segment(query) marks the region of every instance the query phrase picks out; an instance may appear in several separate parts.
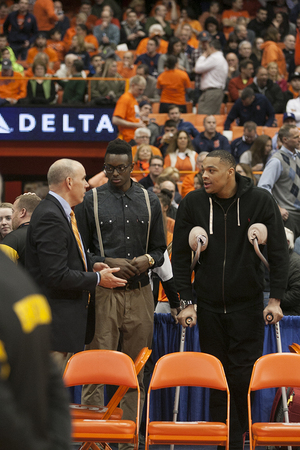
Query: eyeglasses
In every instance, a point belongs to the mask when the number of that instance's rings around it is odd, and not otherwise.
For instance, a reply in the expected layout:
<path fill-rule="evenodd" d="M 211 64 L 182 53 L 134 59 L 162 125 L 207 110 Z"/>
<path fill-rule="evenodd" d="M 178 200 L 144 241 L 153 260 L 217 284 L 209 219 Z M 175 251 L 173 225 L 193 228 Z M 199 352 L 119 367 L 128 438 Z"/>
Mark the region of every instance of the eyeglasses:
<path fill-rule="evenodd" d="M 127 169 L 132 164 L 130 164 L 126 166 L 123 165 L 115 166 L 108 165 L 104 165 L 104 170 L 105 168 L 106 173 L 111 174 L 113 174 L 115 170 L 120 174 L 125 172 Z"/>
<path fill-rule="evenodd" d="M 150 136 L 137 136 L 137 138 L 142 139 L 150 139 Z"/>

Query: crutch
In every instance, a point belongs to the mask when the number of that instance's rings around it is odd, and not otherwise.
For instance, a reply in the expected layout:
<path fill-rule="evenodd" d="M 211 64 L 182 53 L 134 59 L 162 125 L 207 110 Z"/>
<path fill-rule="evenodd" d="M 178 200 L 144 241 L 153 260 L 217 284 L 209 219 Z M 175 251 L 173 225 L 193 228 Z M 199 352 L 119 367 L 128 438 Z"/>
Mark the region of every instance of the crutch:
<path fill-rule="evenodd" d="M 194 269 L 194 268 L 200 257 L 201 250 L 205 250 L 207 246 L 208 241 L 208 237 L 206 232 L 203 228 L 199 227 L 195 227 L 190 231 L 189 238 L 189 244 L 191 248 L 195 253 L 195 256 L 192 263 L 191 268 L 191 273 Z M 177 386 L 175 392 L 174 406 L 173 413 L 173 422 L 177 422 L 179 400 L 180 392 L 180 386 Z M 180 346 L 179 351 L 182 352 L 184 351 L 186 329 L 182 326 L 181 333 Z M 186 319 L 186 324 L 189 325 L 192 319 L 188 316 Z M 174 444 L 170 445 L 170 450 L 174 450 Z"/>
<path fill-rule="evenodd" d="M 267 242 L 267 229 L 265 225 L 260 223 L 258 223 L 251 226 L 248 231 L 248 238 L 250 243 L 254 245 L 255 252 L 262 261 L 269 271 L 270 269 L 269 264 L 260 251 L 259 245 L 265 245 Z M 282 393 L 282 400 L 285 423 L 289 423 L 286 388 L 282 387 L 281 389 Z M 282 353 L 282 347 L 280 330 L 279 321 L 275 325 L 275 329 L 277 348 L 278 353 Z M 273 314 L 269 313 L 266 318 L 269 323 L 273 320 Z M 292 450 L 292 446 L 288 446 L 288 450 Z"/>

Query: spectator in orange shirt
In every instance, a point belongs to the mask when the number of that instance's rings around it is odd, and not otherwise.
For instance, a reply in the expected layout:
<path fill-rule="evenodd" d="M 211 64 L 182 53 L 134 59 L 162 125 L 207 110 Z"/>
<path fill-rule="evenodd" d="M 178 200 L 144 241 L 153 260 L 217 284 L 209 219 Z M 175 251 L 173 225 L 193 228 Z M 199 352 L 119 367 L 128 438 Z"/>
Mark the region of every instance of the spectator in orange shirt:
<path fill-rule="evenodd" d="M 83 24 L 80 24 L 76 26 L 77 37 L 78 36 L 83 38 L 86 51 L 88 52 L 90 56 L 94 56 L 94 55 L 98 54 L 98 42 L 94 35 L 92 34 L 88 34 L 88 30 L 87 26 Z"/>
<path fill-rule="evenodd" d="M 47 47 L 52 49 L 56 52 L 57 56 L 58 59 L 60 63 L 64 61 L 64 57 L 66 52 L 65 44 L 64 43 L 61 39 L 62 35 L 59 29 L 57 28 L 53 28 L 49 33 L 50 39 L 47 40 Z"/>
<path fill-rule="evenodd" d="M 186 93 L 191 87 L 190 80 L 186 72 L 181 70 L 177 69 L 177 59 L 174 55 L 169 55 L 165 63 L 165 71 L 161 74 L 159 76 L 157 80 L 157 89 L 161 91 L 160 107 L 159 112 L 162 113 L 167 113 L 170 105 L 177 105 L 182 113 L 186 113 Z"/>
<path fill-rule="evenodd" d="M 158 41 L 157 53 L 163 54 L 167 52 L 168 46 L 168 42 L 161 38 L 164 36 L 164 32 L 162 26 L 158 24 L 153 24 L 149 29 L 149 37 L 147 38 L 142 39 L 138 46 L 136 50 L 136 56 L 138 56 L 147 52 L 147 46 L 149 39 L 155 37 Z"/>
<path fill-rule="evenodd" d="M 46 74 L 50 76 L 51 76 L 54 74 L 54 70 L 50 69 L 49 66 L 49 58 L 47 54 L 45 53 L 39 53 L 35 56 L 32 67 L 35 63 L 36 64 L 38 64 L 45 65 L 47 69 L 46 70 Z M 24 76 L 28 78 L 30 78 L 34 77 L 33 71 L 31 66 L 24 72 Z"/>
<path fill-rule="evenodd" d="M 195 191 L 195 174 L 193 173 L 185 176 L 182 183 L 181 194 L 182 198 L 184 198 L 188 193 L 193 191 L 194 189 Z M 196 168 L 199 172 L 197 173 L 201 174 L 202 170 L 202 164 L 204 159 L 208 153 L 209 152 L 201 152 L 200 154 L 199 152 L 196 162 Z"/>
<path fill-rule="evenodd" d="M 181 171 L 196 171 L 196 162 L 198 155 L 193 149 L 193 146 L 189 134 L 183 130 L 178 130 L 175 134 L 170 143 L 167 149 L 167 154 L 165 158 L 165 166 L 168 167 L 169 166 L 174 167 Z"/>
<path fill-rule="evenodd" d="M 117 70 L 120 75 L 124 78 L 131 78 L 136 75 L 137 66 L 135 65 L 134 64 L 134 55 L 132 52 L 128 51 L 128 52 L 124 53 L 122 61 L 118 61 L 117 64 Z"/>
<path fill-rule="evenodd" d="M 197 38 L 200 32 L 203 31 L 203 28 L 199 21 L 192 18 L 193 12 L 190 8 L 182 8 L 181 10 L 181 14 L 177 25 L 175 29 L 175 36 L 179 37 L 181 31 L 183 26 L 187 24 L 191 25 L 192 33 L 192 37 Z"/>
<path fill-rule="evenodd" d="M 79 11 L 79 13 L 83 13 L 86 14 L 87 18 L 86 25 L 89 31 L 91 31 L 96 24 L 98 17 L 95 15 L 91 14 L 92 9 L 92 5 L 90 0 L 82 0 Z M 71 27 L 75 27 L 76 25 L 76 17 L 72 17 L 74 18 L 71 21 Z"/>
<path fill-rule="evenodd" d="M 148 171 L 149 169 L 150 164 L 150 160 L 153 156 L 151 148 L 151 146 L 146 144 L 141 144 L 143 145 L 140 145 L 133 159 L 134 165 L 134 171 Z M 139 180 L 147 175 L 145 174 L 140 174 L 134 176 L 138 180 Z"/>
<path fill-rule="evenodd" d="M 162 156 L 161 151 L 156 147 L 150 144 L 151 137 L 151 133 L 150 129 L 146 128 L 144 123 L 144 128 L 137 128 L 134 133 L 134 140 L 131 144 L 135 143 L 137 144 L 132 146 L 132 157 L 134 158 L 139 148 L 142 144 L 150 145 L 151 150 L 153 155 L 156 156 Z"/>
<path fill-rule="evenodd" d="M 284 54 L 277 44 L 279 40 L 279 32 L 274 28 L 269 27 L 264 37 L 264 43 L 260 45 L 263 51 L 261 63 L 262 66 L 267 68 L 268 64 L 271 62 L 277 62 L 279 74 L 287 80 L 287 75 L 286 62 Z"/>
<path fill-rule="evenodd" d="M 76 15 L 76 23 L 74 27 L 69 28 L 66 32 L 65 36 L 64 36 L 63 40 L 65 44 L 67 52 L 69 50 L 72 44 L 72 40 L 73 36 L 77 33 L 76 28 L 76 26 L 81 24 L 86 25 L 87 19 L 87 17 L 85 13 L 80 13 Z"/>
<path fill-rule="evenodd" d="M 247 24 L 250 20 L 250 17 L 248 11 L 244 10 L 243 9 L 243 0 L 232 0 L 231 8 L 232 9 L 223 11 L 222 15 L 223 31 L 226 35 L 232 32 L 236 23 L 236 19 L 241 16 L 245 17 L 247 21 Z"/>
<path fill-rule="evenodd" d="M 1 2 L 0 5 L 0 34 L 3 34 L 3 25 L 5 21 L 8 14 L 8 8 L 5 2 Z"/>
<path fill-rule="evenodd" d="M 52 0 L 36 0 L 33 9 L 33 13 L 36 18 L 39 31 L 44 31 L 49 32 L 55 25 L 59 20 L 62 20 L 62 17 L 56 15 L 53 2 Z"/>
<path fill-rule="evenodd" d="M 28 52 L 26 61 L 29 66 L 32 66 L 35 56 L 39 53 L 46 53 L 49 58 L 49 68 L 53 70 L 54 63 L 58 61 L 58 57 L 56 51 L 49 47 L 47 47 L 47 40 L 44 33 L 43 32 L 39 32 L 37 36 L 35 41 L 35 45 L 31 48 L 30 48 Z"/>
<path fill-rule="evenodd" d="M 13 77 L 16 79 L 10 80 L 0 80 L 0 105 L 2 106 L 6 104 L 12 104 L 10 105 L 16 104 L 18 100 L 26 97 L 26 82 L 21 74 L 17 72 L 13 72 L 12 67 L 12 62 L 8 59 L 4 59 L 2 62 L 2 66 L 1 77 Z"/>
<path fill-rule="evenodd" d="M 235 102 L 241 95 L 244 88 L 250 85 L 253 81 L 253 74 L 254 70 L 253 63 L 250 59 L 241 61 L 239 65 L 240 75 L 236 77 L 231 79 L 228 85 L 228 90 L 230 97 L 229 101 Z"/>
<path fill-rule="evenodd" d="M 144 78 L 137 75 L 130 79 L 130 86 L 129 90 L 122 95 L 117 102 L 116 107 L 114 111 L 112 120 L 113 124 L 117 126 L 119 130 L 120 135 L 122 139 L 129 143 L 133 140 L 134 136 L 134 131 L 136 128 L 140 128 L 144 127 L 144 124 L 140 118 L 139 112 L 139 108 L 138 103 L 136 99 L 143 94 L 144 90 L 146 86 L 146 82 Z"/>

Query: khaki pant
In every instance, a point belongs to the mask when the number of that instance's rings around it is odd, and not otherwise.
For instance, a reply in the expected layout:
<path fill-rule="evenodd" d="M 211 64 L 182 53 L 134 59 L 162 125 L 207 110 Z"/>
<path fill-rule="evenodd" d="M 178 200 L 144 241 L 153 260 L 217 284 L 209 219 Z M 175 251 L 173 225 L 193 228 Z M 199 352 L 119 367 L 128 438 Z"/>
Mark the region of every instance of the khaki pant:
<path fill-rule="evenodd" d="M 100 349 L 117 350 L 120 339 L 122 351 L 128 355 L 134 360 L 137 356 L 143 347 L 151 347 L 153 332 L 154 302 L 150 284 L 139 289 L 131 290 L 121 290 L 107 289 L 100 286 L 96 288 L 96 316 L 95 335 L 93 340 L 90 344 L 86 346 L 86 350 L 93 349 Z M 132 420 L 136 420 L 137 391 L 129 389 L 127 393 L 121 401 L 120 405 L 123 410 L 123 419 Z M 95 385 L 83 386 L 82 395 L 82 404 L 90 404 L 103 405 L 103 386 Z M 141 413 L 143 407 L 145 395 L 143 383 L 143 369 L 138 377 L 141 393 Z"/>
<path fill-rule="evenodd" d="M 198 104 L 198 114 L 206 114 L 208 115 L 219 114 L 221 105 L 224 97 L 224 93 L 223 89 L 215 88 L 217 89 L 209 89 L 203 92 L 199 99 Z"/>

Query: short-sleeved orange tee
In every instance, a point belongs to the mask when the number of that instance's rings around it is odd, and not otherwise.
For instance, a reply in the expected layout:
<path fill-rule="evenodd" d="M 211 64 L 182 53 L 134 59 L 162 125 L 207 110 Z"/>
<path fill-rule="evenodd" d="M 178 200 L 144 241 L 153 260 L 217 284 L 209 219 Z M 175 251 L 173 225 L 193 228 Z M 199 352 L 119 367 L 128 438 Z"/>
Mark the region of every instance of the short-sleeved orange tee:
<path fill-rule="evenodd" d="M 167 70 L 160 74 L 157 80 L 157 89 L 161 89 L 161 97 L 160 99 L 161 103 L 170 103 L 178 105 L 182 105 L 186 103 L 185 95 L 186 89 L 191 87 L 190 80 L 186 72 L 178 69 L 172 70 Z"/>
<path fill-rule="evenodd" d="M 155 157 L 155 155 L 158 156 L 162 156 L 161 151 L 157 147 L 150 145 L 152 153 Z M 136 154 L 138 146 L 136 145 L 132 147 L 132 158 L 134 158 Z"/>
<path fill-rule="evenodd" d="M 26 62 L 29 64 L 33 64 L 34 59 L 37 54 L 40 53 L 37 48 L 38 47 L 33 47 L 28 50 Z M 43 53 L 47 54 L 49 58 L 49 62 L 54 62 L 58 61 L 58 56 L 56 52 L 56 51 L 49 47 L 46 47 L 43 51 Z"/>
<path fill-rule="evenodd" d="M 138 103 L 134 96 L 130 92 L 126 92 L 121 96 L 117 102 L 113 115 L 121 118 L 130 122 L 137 123 L 140 121 L 140 116 Z M 133 128 L 127 128 L 119 125 L 119 132 L 121 136 L 118 136 L 127 142 L 129 142 L 134 139 L 134 135 L 135 129 Z"/>
<path fill-rule="evenodd" d="M 186 157 L 183 161 L 180 157 L 177 157 L 176 163 L 174 167 L 178 169 L 180 171 L 189 171 L 193 170 L 191 162 L 189 157 L 187 155 Z M 167 154 L 165 158 L 164 163 L 165 167 L 167 167 L 171 166 L 171 160 L 169 154 Z M 198 155 L 195 151 L 195 153 L 194 157 L 196 162 Z"/>
<path fill-rule="evenodd" d="M 222 14 L 222 20 L 225 19 L 230 19 L 237 18 L 242 16 L 249 20 L 250 17 L 248 11 L 244 10 L 243 11 L 225 10 Z M 228 27 L 224 26 L 223 28 L 223 32 L 226 33 L 231 33 L 233 30 L 234 32 L 234 27 Z"/>
<path fill-rule="evenodd" d="M 149 38 L 145 38 L 141 40 L 135 52 L 136 56 L 138 56 L 147 52 L 147 45 Z M 164 54 L 168 53 L 167 52 L 168 46 L 168 42 L 162 39 L 161 38 L 159 47 L 157 49 L 157 53 Z"/>
<path fill-rule="evenodd" d="M 63 62 L 66 51 L 66 49 L 65 45 L 63 41 L 57 41 L 49 39 L 48 41 L 47 39 L 47 46 L 52 49 L 57 53 L 58 59 L 61 62 Z"/>
<path fill-rule="evenodd" d="M 117 72 L 124 78 L 131 78 L 136 75 L 136 71 L 137 67 L 138 66 L 134 65 L 131 67 L 125 67 L 123 61 L 118 61 L 117 64 Z"/>

